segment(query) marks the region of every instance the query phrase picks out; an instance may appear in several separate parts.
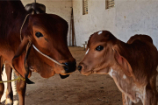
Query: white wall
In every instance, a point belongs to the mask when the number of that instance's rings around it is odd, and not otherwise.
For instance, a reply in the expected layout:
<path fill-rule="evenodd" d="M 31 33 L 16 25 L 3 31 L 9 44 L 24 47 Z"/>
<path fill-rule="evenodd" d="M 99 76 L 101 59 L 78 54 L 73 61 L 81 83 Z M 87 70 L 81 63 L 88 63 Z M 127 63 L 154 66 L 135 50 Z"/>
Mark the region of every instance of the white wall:
<path fill-rule="evenodd" d="M 96 31 L 103 30 L 108 30 L 112 32 L 117 38 L 126 42 L 129 38 L 135 34 L 146 34 L 151 36 L 154 41 L 154 43 L 158 48 L 158 11 L 158 0 L 115 0 L 115 7 L 107 10 L 105 8 L 105 0 L 88 0 L 88 8 L 89 12 L 88 15 L 82 15 L 82 0 L 73 0 L 74 15 L 75 21 L 75 30 L 77 42 L 78 47 L 79 46 L 83 46 L 84 41 L 88 40 L 90 35 L 94 32 Z"/>
<path fill-rule="evenodd" d="M 116 2 L 115 8 L 116 10 L 115 22 L 116 36 L 121 39 L 121 40 L 126 41 L 132 36 L 135 34 L 146 34 L 151 36 L 154 41 L 154 43 L 157 47 L 158 49 L 158 0 L 115 0 Z"/>
<path fill-rule="evenodd" d="M 153 38 L 154 42 L 154 43 L 158 48 L 158 36 L 157 38 L 158 30 L 158 0 L 115 0 L 115 7 L 110 9 L 105 9 L 105 0 L 88 0 L 88 14 L 84 15 L 83 16 L 82 7 L 82 0 L 71 0 L 74 1 L 68 0 L 36 0 L 36 1 L 45 5 L 46 5 L 46 12 L 56 14 L 62 17 L 63 18 L 70 24 L 71 9 L 73 3 L 74 15 L 75 33 L 76 41 L 76 45 L 79 46 L 84 46 L 81 44 L 84 44 L 89 38 L 89 37 L 93 32 L 101 30 L 108 30 L 112 32 L 116 37 L 126 42 L 132 35 L 137 34 L 145 34 L 149 35 Z M 34 2 L 34 0 L 22 0 L 23 4 L 25 5 L 28 3 Z M 70 46 L 70 39 L 69 41 L 70 35 L 68 32 L 68 43 Z"/>
<path fill-rule="evenodd" d="M 36 0 L 37 3 L 41 3 L 45 5 L 46 7 L 46 13 L 56 14 L 57 15 L 65 19 L 68 23 L 70 25 L 71 10 L 72 4 L 71 0 Z M 33 3 L 35 1 L 33 0 L 21 0 L 24 6 L 29 3 Z M 69 36 L 70 36 L 68 32 L 68 45 L 69 43 L 70 39 L 69 41 Z M 70 32 L 70 29 L 69 30 Z"/>
<path fill-rule="evenodd" d="M 88 14 L 84 15 L 83 14 L 82 4 L 82 0 L 73 0 L 74 17 L 75 31 L 76 38 L 76 42 L 77 46 L 84 46 L 81 44 L 83 44 L 88 40 L 90 35 L 96 31 L 106 29 L 112 32 L 115 32 L 114 28 L 115 20 L 114 21 L 115 10 L 116 9 L 112 8 L 108 10 L 105 9 L 105 0 L 88 0 Z"/>

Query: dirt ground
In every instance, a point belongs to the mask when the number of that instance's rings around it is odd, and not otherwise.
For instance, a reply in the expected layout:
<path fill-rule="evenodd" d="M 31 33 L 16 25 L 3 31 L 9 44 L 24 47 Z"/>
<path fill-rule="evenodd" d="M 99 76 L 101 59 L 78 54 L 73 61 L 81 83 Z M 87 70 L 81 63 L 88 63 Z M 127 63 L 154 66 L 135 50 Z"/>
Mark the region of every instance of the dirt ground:
<path fill-rule="evenodd" d="M 25 97 L 26 103 L 25 101 L 26 105 L 122 105 L 122 97 L 121 93 L 116 86 L 113 80 L 110 76 L 106 75 L 95 75 L 85 76 L 81 75 L 77 70 L 67 78 L 65 79 L 60 79 L 59 75 L 56 75 L 48 79 L 43 79 L 39 74 L 35 73 L 34 72 L 32 76 L 30 79 L 36 83 L 33 85 L 27 85 L 26 98 Z M 70 47 L 70 50 L 74 58 L 76 58 L 78 64 L 80 62 L 83 57 L 85 53 L 85 51 L 80 47 Z M 18 100 L 17 94 L 16 96 L 15 94 L 14 101 L 14 105 L 16 105 Z M 141 105 L 143 104 L 139 103 L 135 105 Z M 157 84 L 158 84 L 158 80 L 157 79 Z M 157 86 L 158 89 L 158 85 Z"/>

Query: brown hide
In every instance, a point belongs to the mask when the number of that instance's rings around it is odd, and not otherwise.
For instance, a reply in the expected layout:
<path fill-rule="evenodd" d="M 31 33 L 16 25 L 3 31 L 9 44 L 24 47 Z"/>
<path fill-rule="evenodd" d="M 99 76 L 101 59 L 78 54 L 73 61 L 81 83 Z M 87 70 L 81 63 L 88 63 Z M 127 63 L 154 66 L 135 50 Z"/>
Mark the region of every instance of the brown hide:
<path fill-rule="evenodd" d="M 27 14 L 20 0 L 14 1 L 9 1 L 5 0 L 7 1 L 0 1 L 0 46 L 1 44 L 0 49 L 1 50 L 0 55 L 4 60 L 3 64 L 4 63 L 6 63 L 15 68 L 15 69 L 18 73 L 24 77 L 26 77 L 27 76 L 29 71 L 34 71 L 40 73 L 42 77 L 47 78 L 48 78 L 54 75 L 55 73 L 63 75 L 66 75 L 75 70 L 75 60 L 72 56 L 68 48 L 67 43 L 67 37 L 68 25 L 66 21 L 60 17 L 56 15 L 52 14 L 43 14 L 29 15 L 25 21 L 23 28 L 22 25 Z M 53 59 L 54 59 L 60 63 L 68 63 L 72 65 L 64 66 L 69 69 L 68 70 L 67 72 L 64 67 L 58 65 L 41 55 L 31 46 L 30 46 L 29 50 L 30 50 L 29 54 L 26 49 L 29 41 L 31 45 L 35 45 L 40 51 Z M 20 36 L 20 30 L 21 26 L 22 28 L 22 41 L 21 43 Z M 37 31 L 43 35 L 41 37 L 37 37 L 36 35 Z M 24 66 L 24 59 L 26 63 Z M 25 67 L 26 64 L 29 67 Z M 28 54 L 27 56 L 26 58 L 26 54 Z M 28 70 L 25 69 L 28 68 Z"/>
<path fill-rule="evenodd" d="M 153 43 L 153 41 L 150 36 L 141 34 L 137 34 L 133 36 L 127 41 L 128 44 L 132 44 L 134 41 L 138 40 L 148 42 Z"/>
<path fill-rule="evenodd" d="M 153 44 L 152 38 L 146 35 L 136 35 L 130 38 L 127 43 L 122 42 L 113 35 L 108 31 L 100 31 L 91 35 L 91 36 L 88 42 L 87 51 L 85 56 L 78 66 L 79 71 L 84 75 L 88 75 L 93 73 L 98 74 L 109 74 L 114 80 L 117 86 L 122 93 L 123 99 L 123 105 L 129 105 L 126 103 L 136 103 L 140 100 L 142 101 L 143 105 L 156 105 L 157 101 L 156 99 L 157 95 L 156 86 L 156 80 L 157 72 L 156 70 L 158 62 L 158 55 L 156 47 Z M 150 101 L 153 104 L 149 104 Z"/>

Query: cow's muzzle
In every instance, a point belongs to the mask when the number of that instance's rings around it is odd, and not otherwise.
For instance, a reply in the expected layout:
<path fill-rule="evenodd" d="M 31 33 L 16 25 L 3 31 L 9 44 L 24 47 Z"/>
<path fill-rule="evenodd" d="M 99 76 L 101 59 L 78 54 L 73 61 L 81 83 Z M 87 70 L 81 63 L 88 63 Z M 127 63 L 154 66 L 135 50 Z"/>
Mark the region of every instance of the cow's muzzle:
<path fill-rule="evenodd" d="M 70 73 L 75 71 L 76 69 L 76 61 L 72 62 L 68 62 L 64 63 L 65 66 L 64 67 L 65 73 Z"/>
<path fill-rule="evenodd" d="M 79 63 L 78 67 L 78 71 L 81 72 L 85 67 L 86 66 L 82 63 Z"/>
<path fill-rule="evenodd" d="M 79 72 L 80 71 L 82 70 L 82 66 L 80 64 L 78 67 Z"/>
<path fill-rule="evenodd" d="M 59 74 L 61 79 L 65 79 L 66 78 L 70 76 L 68 75 L 63 75 Z"/>
<path fill-rule="evenodd" d="M 92 69 L 88 69 L 87 67 L 88 66 L 83 63 L 80 63 L 78 67 L 78 71 L 83 75 L 90 75 L 91 74 L 93 70 Z"/>

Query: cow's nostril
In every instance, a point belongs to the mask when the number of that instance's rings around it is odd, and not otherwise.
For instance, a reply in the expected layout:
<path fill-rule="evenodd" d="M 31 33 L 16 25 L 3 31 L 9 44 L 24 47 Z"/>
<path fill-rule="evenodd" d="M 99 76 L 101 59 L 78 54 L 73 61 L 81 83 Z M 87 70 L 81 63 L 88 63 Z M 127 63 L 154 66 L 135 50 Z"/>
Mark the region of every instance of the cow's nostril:
<path fill-rule="evenodd" d="M 82 66 L 78 66 L 78 70 L 81 71 L 82 70 Z"/>
<path fill-rule="evenodd" d="M 69 70 L 69 63 L 63 63 L 65 64 L 64 68 L 66 72 L 67 71 Z"/>
<path fill-rule="evenodd" d="M 67 66 L 70 64 L 68 63 L 63 63 Z"/>
<path fill-rule="evenodd" d="M 65 71 L 68 71 L 70 69 L 66 66 L 64 66 Z"/>
<path fill-rule="evenodd" d="M 75 71 L 76 67 L 76 62 L 67 62 L 62 64 L 66 65 L 64 67 L 64 68 L 66 72 L 66 73 L 70 73 L 74 71 Z"/>

